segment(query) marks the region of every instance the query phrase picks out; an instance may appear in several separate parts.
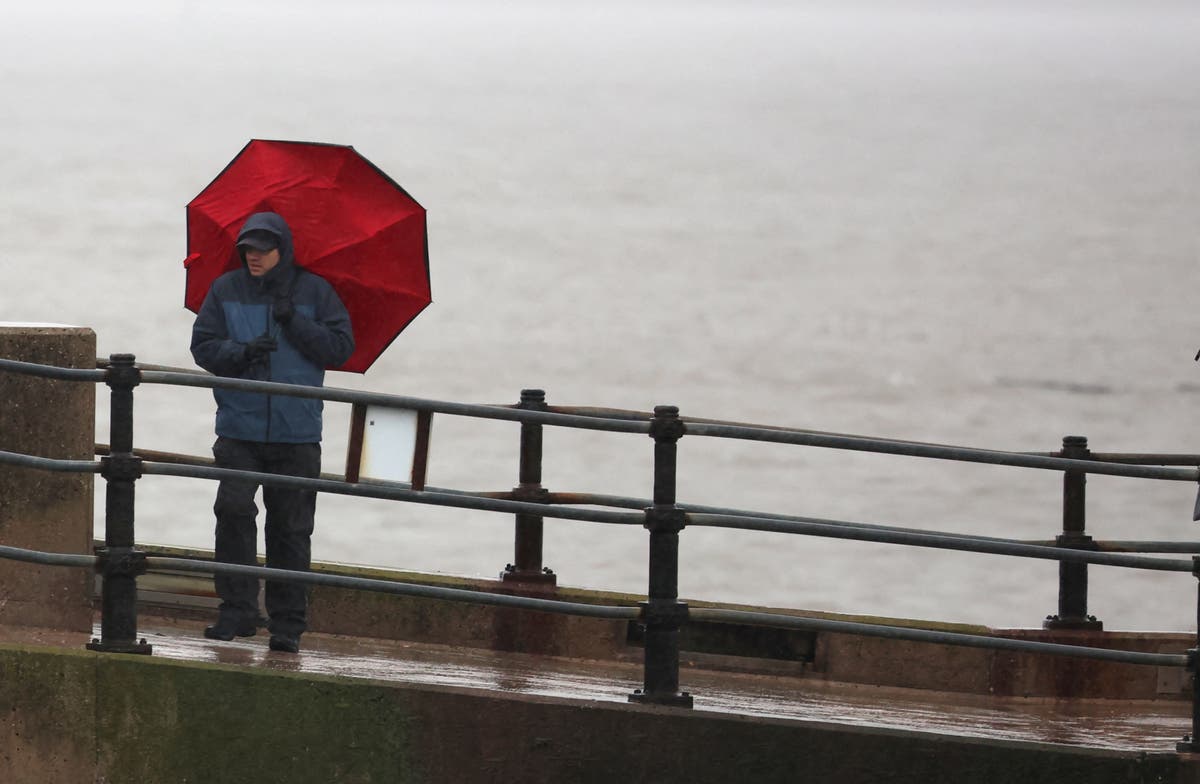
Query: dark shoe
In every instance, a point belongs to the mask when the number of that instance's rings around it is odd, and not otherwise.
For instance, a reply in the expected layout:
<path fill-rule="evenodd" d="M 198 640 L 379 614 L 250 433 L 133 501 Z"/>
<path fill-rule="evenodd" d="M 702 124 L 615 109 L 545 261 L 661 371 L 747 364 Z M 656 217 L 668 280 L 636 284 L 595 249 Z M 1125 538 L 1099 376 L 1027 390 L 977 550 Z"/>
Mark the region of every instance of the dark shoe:
<path fill-rule="evenodd" d="M 269 650 L 290 653 L 298 653 L 300 648 L 298 636 L 276 633 L 271 635 L 269 643 Z"/>
<path fill-rule="evenodd" d="M 205 627 L 203 634 L 205 638 L 226 641 L 232 640 L 236 637 L 253 637 L 257 632 L 258 625 L 256 620 L 245 620 L 237 621 L 227 618 L 219 618 L 217 624 Z"/>

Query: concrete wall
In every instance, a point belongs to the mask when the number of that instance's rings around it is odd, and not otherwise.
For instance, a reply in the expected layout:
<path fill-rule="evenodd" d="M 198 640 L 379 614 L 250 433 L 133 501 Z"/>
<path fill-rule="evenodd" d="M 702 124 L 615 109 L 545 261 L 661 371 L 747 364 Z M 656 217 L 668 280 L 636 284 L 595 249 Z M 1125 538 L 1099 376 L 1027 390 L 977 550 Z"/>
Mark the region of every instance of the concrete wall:
<path fill-rule="evenodd" d="M 92 549 L 94 475 L 48 472 L 0 464 L 0 543 L 8 546 L 59 553 L 86 554 Z M 4 401 L 0 424 L 0 450 L 60 459 L 93 460 L 96 391 L 93 383 L 53 380 L 0 371 L 0 401 Z M 0 623 L 80 630 L 91 629 L 90 577 L 83 569 L 54 568 L 0 559 Z M 78 327 L 0 324 L 0 358 L 75 368 L 95 368 L 96 340 L 93 331 Z"/>
<path fill-rule="evenodd" d="M 50 781 L 94 781 L 108 784 L 233 781 L 414 784 L 454 782 L 588 783 L 635 782 L 887 782 L 898 784 L 938 781 L 1037 783 L 1196 782 L 1196 765 L 1188 757 L 1090 750 L 1044 744 L 1016 743 L 728 715 L 619 703 L 588 702 L 335 678 L 86 651 L 0 646 L 0 780 L 9 784 L 39 784 Z"/>

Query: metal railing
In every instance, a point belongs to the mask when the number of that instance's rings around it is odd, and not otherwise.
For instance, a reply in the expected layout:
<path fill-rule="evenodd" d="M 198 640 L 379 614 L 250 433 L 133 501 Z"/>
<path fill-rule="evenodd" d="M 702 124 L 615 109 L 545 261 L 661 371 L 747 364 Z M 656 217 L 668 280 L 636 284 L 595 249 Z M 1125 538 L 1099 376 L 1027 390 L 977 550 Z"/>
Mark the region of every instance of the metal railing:
<path fill-rule="evenodd" d="M 66 381 L 105 383 L 110 387 L 110 444 L 99 461 L 60 460 L 0 451 L 0 463 L 41 470 L 101 474 L 106 481 L 106 543 L 93 555 L 53 554 L 0 546 L 0 557 L 48 565 L 92 568 L 101 575 L 101 636 L 87 647 L 104 652 L 151 653 L 151 646 L 137 636 L 136 578 L 151 568 L 235 575 L 636 622 L 645 628 L 643 687 L 628 696 L 631 701 L 690 707 L 693 696 L 679 689 L 680 631 L 689 620 L 734 623 L 1076 657 L 1152 666 L 1184 667 L 1193 675 L 1192 734 L 1178 744 L 1179 751 L 1200 752 L 1200 679 L 1195 678 L 1198 646 L 1180 654 L 1137 652 L 768 613 L 687 607 L 678 597 L 679 533 L 691 525 L 768 531 L 1060 561 L 1059 612 L 1047 618 L 1046 628 L 1101 628 L 1102 624 L 1087 613 L 1087 568 L 1089 564 L 1190 573 L 1198 578 L 1197 616 L 1200 620 L 1200 555 L 1187 560 L 1152 557 L 1135 553 L 1174 552 L 1200 553 L 1200 542 L 1096 542 L 1084 532 L 1084 483 L 1087 473 L 1158 480 L 1198 482 L 1200 469 L 1170 466 L 1200 464 L 1200 456 L 1092 454 L 1083 438 L 1067 436 L 1059 453 L 1018 453 L 681 417 L 675 406 L 657 406 L 653 414 L 607 409 L 549 407 L 541 390 L 525 390 L 516 406 L 465 404 L 375 393 L 223 378 L 195 372 L 138 368 L 132 355 L 115 354 L 97 370 L 65 368 L 0 359 L 0 370 Z M 598 605 L 352 577 L 148 555 L 136 548 L 134 537 L 134 486 L 145 474 L 212 479 L 237 478 L 271 486 L 513 514 L 516 519 L 514 559 L 501 576 L 506 582 L 554 584 L 555 575 L 542 566 L 541 529 L 544 518 L 644 526 L 649 536 L 649 570 L 646 600 L 637 607 Z M 431 488 L 417 491 L 398 483 L 354 483 L 335 478 L 312 479 L 235 470 L 167 459 L 147 460 L 133 450 L 133 389 L 142 383 L 231 389 L 518 422 L 521 427 L 519 486 L 506 493 L 477 493 Z M 1059 471 L 1064 473 L 1063 532 L 1053 542 L 1025 541 L 676 503 L 677 447 L 684 435 L 760 441 Z M 653 491 L 651 499 L 549 491 L 541 485 L 542 429 L 546 425 L 649 435 L 653 441 Z"/>

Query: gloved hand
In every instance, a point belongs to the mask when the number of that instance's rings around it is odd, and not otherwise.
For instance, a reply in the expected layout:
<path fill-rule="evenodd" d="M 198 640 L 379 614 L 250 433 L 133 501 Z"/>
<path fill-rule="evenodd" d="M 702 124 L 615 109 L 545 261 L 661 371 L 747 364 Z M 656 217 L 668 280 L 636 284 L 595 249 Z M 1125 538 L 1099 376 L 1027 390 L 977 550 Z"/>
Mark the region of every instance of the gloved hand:
<path fill-rule="evenodd" d="M 244 346 L 243 353 L 243 358 L 249 366 L 266 360 L 267 356 L 277 348 L 277 342 L 275 338 L 264 335 L 260 335 Z"/>
<path fill-rule="evenodd" d="M 275 321 L 282 325 L 287 325 L 292 318 L 295 312 L 294 305 L 290 297 L 282 297 L 275 299 L 272 309 L 272 315 Z"/>

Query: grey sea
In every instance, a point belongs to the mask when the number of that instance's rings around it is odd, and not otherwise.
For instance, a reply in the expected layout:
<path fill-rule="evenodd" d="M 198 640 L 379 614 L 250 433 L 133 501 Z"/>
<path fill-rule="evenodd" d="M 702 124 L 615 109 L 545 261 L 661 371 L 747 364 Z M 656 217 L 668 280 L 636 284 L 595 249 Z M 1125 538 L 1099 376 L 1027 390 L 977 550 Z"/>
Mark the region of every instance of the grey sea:
<path fill-rule="evenodd" d="M 351 143 L 428 207 L 434 302 L 363 377 L 331 372 L 328 385 L 455 401 L 514 404 L 522 388 L 545 388 L 550 403 L 644 409 L 671 403 L 687 415 L 1006 450 L 1055 451 L 1065 435 L 1086 435 L 1095 451 L 1200 453 L 1200 318 L 1196 314 L 1200 252 L 1200 5 L 1180 2 L 610 2 L 433 3 L 128 0 L 92 4 L 51 1 L 6 8 L 0 30 L 0 321 L 80 324 L 96 330 L 100 353 L 133 352 L 141 362 L 188 367 L 191 314 L 183 309 L 186 205 L 252 137 Z M 1029 539 L 1051 539 L 1061 528 L 1061 473 L 686 437 L 680 444 L 680 501 L 842 520 Z M 1056 563 L 697 527 L 682 532 L 681 594 L 698 599 L 1032 627 L 1056 609 Z M 318 507 L 316 559 L 493 577 L 513 558 L 511 517 L 378 501 L 323 496 Z M 1091 477 L 1087 528 L 1096 538 L 1200 541 L 1193 483 Z M 550 489 L 649 497 L 652 443 L 643 436 L 548 430 L 544 482 Z M 547 520 L 544 560 L 563 584 L 644 592 L 647 538 L 643 529 Z M 467 490 L 505 490 L 518 482 L 516 425 L 435 416 L 428 483 Z M 1110 628 L 1195 629 L 1195 578 L 1186 575 L 1092 567 L 1090 610 Z M 138 484 L 138 540 L 203 548 L 212 542 L 212 483 L 150 476 Z M 137 390 L 136 442 L 141 448 L 207 455 L 214 405 L 206 391 L 145 385 Z M 326 407 L 325 470 L 343 468 L 350 415 L 343 404 Z M 103 388 L 96 439 L 107 440 Z"/>

